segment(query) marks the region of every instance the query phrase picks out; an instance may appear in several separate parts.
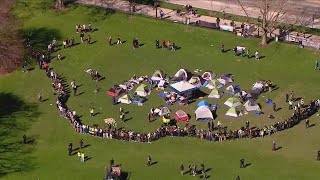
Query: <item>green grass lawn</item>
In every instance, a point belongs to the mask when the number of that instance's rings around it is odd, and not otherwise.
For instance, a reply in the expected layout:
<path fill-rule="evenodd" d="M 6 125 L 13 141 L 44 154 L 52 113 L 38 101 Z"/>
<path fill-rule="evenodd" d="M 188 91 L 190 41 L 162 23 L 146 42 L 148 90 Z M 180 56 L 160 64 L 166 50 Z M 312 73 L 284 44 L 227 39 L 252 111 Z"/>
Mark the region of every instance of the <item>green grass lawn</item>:
<path fill-rule="evenodd" d="M 128 117 L 133 118 L 124 124 L 124 128 L 144 132 L 154 131 L 161 123 L 160 119 L 151 124 L 147 123 L 146 115 L 150 108 L 166 103 L 155 95 L 159 92 L 153 91 L 145 105 L 141 107 L 135 105 L 111 105 L 111 98 L 105 92 L 112 86 L 130 78 L 134 75 L 152 75 L 155 69 L 160 69 L 172 76 L 179 68 L 210 70 L 214 71 L 218 76 L 224 73 L 231 73 L 235 75 L 235 82 L 243 89 L 250 89 L 255 81 L 262 79 L 270 79 L 280 88 L 275 91 L 263 94 L 259 100 L 265 114 L 258 117 L 250 114 L 239 118 L 229 118 L 224 115 L 228 109 L 222 103 L 230 96 L 226 95 L 219 100 L 208 99 L 210 103 L 217 103 L 222 106 L 218 111 L 218 121 L 232 129 L 239 128 L 248 119 L 253 126 L 269 125 L 290 116 L 292 112 L 287 110 L 288 105 L 284 103 L 284 96 L 286 92 L 294 91 L 296 97 L 304 98 L 305 102 L 318 97 L 320 76 L 313 68 L 316 57 L 312 49 L 301 49 L 294 45 L 283 44 L 273 42 L 266 47 L 257 47 L 259 39 L 244 39 L 227 33 L 192 27 L 136 16 L 129 19 L 128 15 L 89 7 L 73 6 L 62 12 L 47 10 L 34 11 L 41 5 L 36 1 L 31 1 L 28 5 L 19 0 L 14 12 L 22 19 L 22 30 L 25 37 L 30 36 L 34 46 L 46 49 L 47 44 L 54 37 L 60 40 L 73 37 L 79 42 L 79 35 L 75 33 L 75 24 L 91 22 L 97 30 L 91 34 L 92 41 L 97 41 L 93 45 L 81 44 L 59 52 L 66 58 L 61 61 L 53 60 L 50 65 L 70 83 L 74 78 L 80 86 L 79 93 L 84 93 L 76 98 L 70 97 L 68 103 L 69 108 L 76 110 L 84 123 L 104 125 L 103 119 L 109 117 L 117 118 L 120 106 L 129 112 Z M 130 179 L 194 179 L 194 177 L 180 175 L 178 166 L 204 162 L 207 168 L 212 168 L 208 173 L 211 179 L 234 179 L 239 175 L 244 179 L 298 179 L 317 179 L 319 166 L 315 160 L 320 144 L 318 138 L 320 129 L 317 115 L 309 119 L 316 126 L 306 130 L 303 122 L 291 129 L 262 139 L 228 141 L 220 143 L 207 142 L 191 138 L 165 138 L 150 144 L 142 144 L 112 140 L 106 140 L 77 134 L 65 119 L 61 119 L 55 106 L 55 97 L 52 92 L 50 80 L 37 67 L 28 74 L 17 71 L 0 78 L 0 120 L 1 127 L 0 150 L 0 177 L 7 179 L 102 179 L 105 167 L 111 158 L 123 165 L 123 170 L 128 172 Z M 233 56 L 232 51 L 222 54 L 219 49 L 222 43 L 231 50 L 235 45 L 248 47 L 253 52 L 257 49 L 264 57 L 261 61 L 249 60 Z M 91 144 L 83 152 L 93 159 L 81 164 L 75 156 L 71 157 L 67 156 L 67 145 L 71 140 L 76 146 L 82 137 L 86 144 Z M 94 95 L 95 84 L 83 70 L 89 67 L 98 70 L 106 79 L 98 83 L 102 90 L 98 95 Z M 181 48 L 175 52 L 155 48 L 155 39 L 175 41 Z M 106 40 L 111 34 L 115 41 L 118 34 L 127 42 L 122 45 L 109 47 Z M 183 109 L 193 117 L 196 102 L 187 106 L 171 105 L 170 110 Z M 283 110 L 273 113 L 271 107 L 265 105 L 264 98 L 271 98 Z M 140 42 L 144 44 L 140 49 L 132 50 L 132 37 L 138 37 Z M 24 132 L 35 141 L 25 146 L 20 144 Z M 146 168 L 146 159 L 149 154 L 159 163 L 151 167 Z M 36 94 L 41 91 L 48 100 L 41 104 L 36 103 Z M 239 169 L 239 161 L 243 157 L 252 165 L 244 169 Z M 276 152 L 271 152 L 271 143 L 274 139 L 282 149 Z M 89 107 L 95 107 L 100 114 L 93 118 L 89 117 Z M 206 129 L 206 124 L 197 123 L 192 118 L 190 123 Z M 273 121 L 267 117 L 271 112 L 276 117 Z M 207 93 L 211 92 L 203 89 Z"/>

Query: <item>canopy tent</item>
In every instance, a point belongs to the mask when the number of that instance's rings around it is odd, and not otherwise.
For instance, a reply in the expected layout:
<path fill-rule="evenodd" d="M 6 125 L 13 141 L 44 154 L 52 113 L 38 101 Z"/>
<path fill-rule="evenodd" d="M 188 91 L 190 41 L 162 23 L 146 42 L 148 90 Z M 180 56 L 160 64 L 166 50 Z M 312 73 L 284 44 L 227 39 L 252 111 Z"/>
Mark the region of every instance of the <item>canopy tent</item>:
<path fill-rule="evenodd" d="M 241 103 L 239 99 L 234 97 L 232 97 L 228 99 L 227 100 L 224 104 L 230 107 L 234 107 L 242 105 L 241 104 Z"/>
<path fill-rule="evenodd" d="M 208 122 L 212 120 L 213 120 L 213 116 L 211 111 L 210 110 L 208 106 L 201 106 L 197 108 L 195 112 L 196 118 L 197 121 L 202 122 Z"/>
<path fill-rule="evenodd" d="M 213 98 L 220 99 L 221 97 L 221 95 L 219 94 L 221 94 L 217 88 L 213 88 L 215 89 L 212 89 L 211 93 L 209 94 L 208 98 Z"/>
<path fill-rule="evenodd" d="M 164 73 L 160 70 L 156 70 L 154 74 L 152 75 L 151 80 L 155 81 L 159 81 L 163 79 L 164 79 Z"/>
<path fill-rule="evenodd" d="M 208 101 L 204 100 L 200 101 L 197 105 L 197 107 L 204 106 L 210 107 L 210 105 Z"/>
<path fill-rule="evenodd" d="M 177 71 L 177 72 L 172 79 L 172 81 L 187 81 L 188 79 L 188 73 L 185 69 L 181 69 Z"/>
<path fill-rule="evenodd" d="M 174 117 L 177 121 L 187 121 L 189 118 L 186 112 L 182 110 L 179 110 L 175 112 Z"/>
<path fill-rule="evenodd" d="M 200 77 L 196 76 L 193 76 L 189 81 L 189 83 L 193 85 L 198 87 L 202 86 L 203 82 L 203 81 Z"/>
<path fill-rule="evenodd" d="M 206 81 L 208 82 L 206 86 L 204 87 L 208 87 L 206 88 L 211 89 L 218 88 L 218 89 L 222 87 L 224 85 L 220 85 L 222 84 L 217 80 L 213 79 L 215 80 Z"/>
<path fill-rule="evenodd" d="M 185 81 L 181 81 L 170 85 L 169 87 L 175 92 L 180 95 L 183 94 L 185 94 L 193 91 L 197 89 L 198 88 L 193 85 Z"/>
<path fill-rule="evenodd" d="M 158 115 L 160 116 L 164 116 L 170 114 L 171 111 L 166 107 L 162 107 L 159 112 Z"/>
<path fill-rule="evenodd" d="M 115 85 L 106 93 L 109 95 L 113 97 L 117 97 L 123 95 L 125 93 L 124 89 L 123 89 L 120 87 L 116 85 Z"/>
<path fill-rule="evenodd" d="M 232 107 L 227 111 L 228 112 L 224 115 L 234 117 L 238 117 L 239 115 L 239 111 L 236 111 L 238 110 L 234 107 Z"/>
<path fill-rule="evenodd" d="M 150 92 L 147 86 L 148 85 L 142 84 L 136 89 L 135 93 L 139 96 L 144 97 L 145 97 L 150 94 Z"/>
<path fill-rule="evenodd" d="M 239 86 L 235 85 L 231 85 L 227 87 L 225 91 L 225 93 L 234 95 L 239 92 L 240 92 L 240 90 Z"/>
<path fill-rule="evenodd" d="M 247 112 L 248 111 L 255 111 L 261 108 L 259 106 L 255 101 L 251 99 L 247 101 L 244 105 L 244 106 Z"/>
<path fill-rule="evenodd" d="M 131 104 L 132 102 L 130 97 L 126 94 L 124 95 L 118 99 L 119 104 L 120 103 L 127 104 Z"/>
<path fill-rule="evenodd" d="M 213 78 L 217 75 L 211 71 L 205 71 L 202 75 L 201 77 L 207 81 L 213 80 Z"/>

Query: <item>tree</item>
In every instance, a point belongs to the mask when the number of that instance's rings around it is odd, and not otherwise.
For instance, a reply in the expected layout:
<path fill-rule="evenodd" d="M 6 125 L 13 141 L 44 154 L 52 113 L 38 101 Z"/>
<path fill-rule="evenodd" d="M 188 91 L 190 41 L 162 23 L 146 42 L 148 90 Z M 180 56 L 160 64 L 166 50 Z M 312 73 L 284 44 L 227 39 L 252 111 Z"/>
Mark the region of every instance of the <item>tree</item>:
<path fill-rule="evenodd" d="M 55 7 L 56 8 L 60 10 L 64 8 L 65 7 L 64 4 L 64 0 L 56 0 Z"/>
<path fill-rule="evenodd" d="M 256 7 L 259 13 L 261 18 L 261 22 L 258 22 L 260 26 L 262 31 L 261 40 L 261 45 L 266 45 L 268 41 L 268 33 L 272 33 L 276 28 L 278 24 L 284 17 L 287 13 L 289 9 L 288 2 L 288 0 L 255 0 L 254 3 L 254 7 Z M 241 0 L 237 0 L 241 7 L 244 12 L 245 12 L 246 16 L 250 17 L 250 16 L 242 3 Z"/>

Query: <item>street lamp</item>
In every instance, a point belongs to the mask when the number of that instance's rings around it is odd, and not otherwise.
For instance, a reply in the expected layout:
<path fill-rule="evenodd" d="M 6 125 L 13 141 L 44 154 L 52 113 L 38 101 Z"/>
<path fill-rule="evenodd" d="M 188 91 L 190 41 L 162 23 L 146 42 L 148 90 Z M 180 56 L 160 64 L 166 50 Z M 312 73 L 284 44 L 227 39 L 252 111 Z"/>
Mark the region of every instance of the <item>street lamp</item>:
<path fill-rule="evenodd" d="M 156 12 L 156 20 L 158 17 L 158 8 L 159 4 L 158 0 L 155 0 L 154 3 L 155 8 Z"/>

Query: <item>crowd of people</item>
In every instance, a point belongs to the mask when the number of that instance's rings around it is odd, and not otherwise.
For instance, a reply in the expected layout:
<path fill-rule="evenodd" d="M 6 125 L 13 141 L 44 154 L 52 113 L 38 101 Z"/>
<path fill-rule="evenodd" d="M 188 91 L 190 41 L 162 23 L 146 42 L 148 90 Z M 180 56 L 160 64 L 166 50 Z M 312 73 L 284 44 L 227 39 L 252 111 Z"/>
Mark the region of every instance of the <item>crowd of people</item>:
<path fill-rule="evenodd" d="M 273 125 L 261 127 L 262 128 L 251 128 L 248 121 L 245 126 L 233 131 L 228 129 L 227 127 L 223 127 L 219 121 L 216 128 L 213 121 L 210 126 L 208 124 L 208 130 L 198 129 L 194 126 L 190 126 L 187 122 L 183 128 L 178 127 L 174 121 L 167 124 L 163 124 L 153 132 L 145 133 L 141 133 L 126 129 L 122 127 L 118 128 L 116 124 L 110 124 L 106 127 L 100 127 L 97 125 L 92 126 L 81 123 L 75 111 L 68 108 L 66 104 L 66 96 L 68 96 L 66 85 L 58 74 L 51 69 L 47 69 L 47 75 L 52 81 L 52 85 L 53 89 L 57 94 L 56 106 L 59 112 L 60 116 L 68 120 L 76 132 L 102 138 L 123 140 L 124 141 L 130 141 L 144 143 L 149 143 L 164 137 L 193 137 L 210 141 L 220 141 L 244 138 L 249 138 L 262 137 L 288 129 L 296 125 L 302 120 L 306 119 L 315 113 L 320 106 L 320 100 L 312 101 L 306 106 L 295 111 L 291 117 L 282 122 L 278 122 Z"/>

